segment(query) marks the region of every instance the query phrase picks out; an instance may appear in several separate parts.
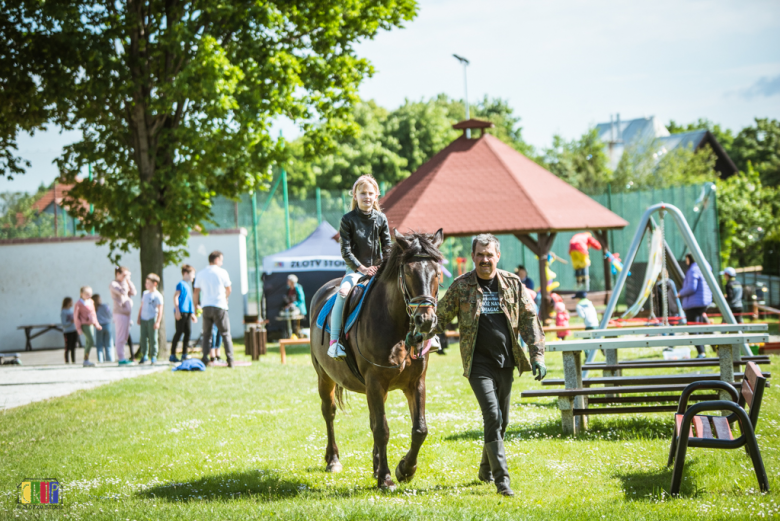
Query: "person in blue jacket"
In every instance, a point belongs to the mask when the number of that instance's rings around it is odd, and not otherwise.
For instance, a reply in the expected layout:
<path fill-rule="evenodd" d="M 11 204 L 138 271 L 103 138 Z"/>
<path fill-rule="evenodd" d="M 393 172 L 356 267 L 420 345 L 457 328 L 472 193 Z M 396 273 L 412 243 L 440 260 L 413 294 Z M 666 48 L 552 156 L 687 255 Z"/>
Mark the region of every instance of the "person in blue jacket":
<path fill-rule="evenodd" d="M 307 313 L 304 291 L 302 287 L 298 282 L 297 276 L 293 274 L 288 276 L 287 281 L 288 290 L 285 299 L 285 305 L 284 309 L 295 314 L 296 309 L 304 317 Z M 291 337 L 293 331 L 288 331 L 288 337 Z"/>
<path fill-rule="evenodd" d="M 685 261 L 688 268 L 684 280 L 682 289 L 677 293 L 682 300 L 682 306 L 686 316 L 687 322 L 690 325 L 705 323 L 704 313 L 713 300 L 712 292 L 703 276 L 701 269 L 694 259 L 691 253 L 685 255 Z M 705 358 L 705 349 L 703 345 L 697 345 L 696 347 L 698 354 L 697 358 Z M 705 269 L 711 270 L 710 265 L 705 263 Z"/>

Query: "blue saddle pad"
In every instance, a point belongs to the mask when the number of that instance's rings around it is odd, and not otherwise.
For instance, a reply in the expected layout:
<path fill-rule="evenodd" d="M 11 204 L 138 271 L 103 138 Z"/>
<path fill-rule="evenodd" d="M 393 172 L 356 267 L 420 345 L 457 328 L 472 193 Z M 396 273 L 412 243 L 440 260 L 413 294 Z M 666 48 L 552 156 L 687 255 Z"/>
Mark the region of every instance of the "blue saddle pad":
<path fill-rule="evenodd" d="M 328 317 L 332 311 L 339 292 L 335 292 L 326 302 L 319 314 L 316 322 L 318 327 L 323 328 L 330 333 L 330 327 Z M 356 321 L 359 315 L 365 298 L 375 278 L 374 276 L 365 283 L 357 284 L 360 286 L 365 287 L 365 289 L 358 304 L 349 316 L 344 327 L 344 332 L 348 332 Z"/>

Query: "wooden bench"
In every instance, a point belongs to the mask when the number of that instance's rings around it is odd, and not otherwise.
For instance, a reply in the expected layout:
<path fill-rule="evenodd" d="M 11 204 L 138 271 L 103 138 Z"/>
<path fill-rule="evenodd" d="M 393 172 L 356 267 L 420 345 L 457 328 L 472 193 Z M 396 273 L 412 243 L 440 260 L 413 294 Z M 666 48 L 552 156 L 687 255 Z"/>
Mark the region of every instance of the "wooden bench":
<path fill-rule="evenodd" d="M 675 384 L 686 384 L 706 380 L 722 380 L 720 374 L 713 374 L 691 373 L 689 374 L 674 374 L 642 376 L 619 376 L 588 378 L 583 379 L 583 386 L 588 387 L 595 385 L 627 386 L 642 385 Z M 543 386 L 558 386 L 566 384 L 563 379 L 551 379 L 542 381 Z M 744 377 L 744 373 L 734 373 L 734 381 L 739 381 Z M 771 373 L 767 373 L 767 377 L 771 377 Z"/>
<path fill-rule="evenodd" d="M 734 361 L 738 356 L 738 351 L 735 356 L 734 350 L 745 343 L 764 342 L 768 339 L 768 335 L 761 333 L 743 333 L 733 334 L 715 334 L 655 336 L 636 338 L 601 338 L 572 341 L 549 342 L 546 347 L 548 352 L 561 352 L 563 356 L 565 388 L 570 391 L 579 391 L 583 389 L 582 352 L 598 349 L 614 350 L 653 347 L 666 347 L 702 344 L 720 346 L 718 350 L 720 375 L 723 381 L 734 382 Z M 562 428 L 565 434 L 573 434 L 587 428 L 587 421 L 585 416 L 574 417 L 573 410 L 587 410 L 586 397 L 588 393 L 573 394 L 574 400 L 564 400 L 559 397 L 559 406 L 561 410 Z M 616 394 L 613 387 L 601 389 L 592 394 Z M 647 389 L 653 386 L 641 386 L 641 392 L 659 392 L 663 389 Z M 658 333 L 661 328 L 644 328 L 645 330 L 654 329 L 653 333 Z M 626 410 L 616 412 L 632 412 Z"/>
<path fill-rule="evenodd" d="M 310 338 L 301 338 L 299 339 L 281 339 L 279 342 L 281 360 L 281 364 L 286 364 L 286 346 L 297 346 L 310 345 Z"/>
<path fill-rule="evenodd" d="M 42 325 L 26 325 L 20 326 L 16 329 L 24 329 L 26 342 L 25 345 L 25 351 L 32 351 L 31 340 L 51 330 L 56 330 L 62 332 L 63 330 L 60 324 L 44 324 Z M 32 329 L 40 329 L 42 330 L 32 334 Z"/>
<path fill-rule="evenodd" d="M 747 453 L 751 458 L 761 491 L 765 493 L 769 492 L 768 478 L 760 453 L 755 433 L 766 380 L 756 364 L 750 362 L 746 367 L 744 380 L 739 395 L 734 387 L 724 382 L 696 382 L 686 387 L 682 394 L 675 417 L 675 429 L 670 448 L 668 466 L 674 465 L 670 489 L 670 493 L 673 497 L 679 494 L 684 466 L 684 462 L 688 446 L 716 449 L 735 449 L 745 447 Z M 688 408 L 689 397 L 694 391 L 714 389 L 727 392 L 733 401 L 720 400 L 700 402 Z M 697 414 L 711 411 L 731 411 L 730 416 L 710 416 Z M 729 422 L 739 422 L 741 436 L 735 439 Z M 750 410 L 749 416 L 745 409 L 746 405 Z"/>
<path fill-rule="evenodd" d="M 718 366 L 720 362 L 717 358 L 706 358 L 702 359 L 668 360 L 634 360 L 621 362 L 617 364 L 596 363 L 586 364 L 583 365 L 583 370 L 621 371 L 625 369 L 654 369 L 677 368 Z M 750 357 L 743 357 L 733 362 L 734 366 L 746 365 L 749 361 L 753 361 L 758 365 L 765 365 L 770 364 L 770 360 L 768 356 L 754 356 Z"/>
<path fill-rule="evenodd" d="M 575 419 L 592 415 L 623 414 L 671 412 L 677 410 L 677 405 L 656 405 L 642 406 L 589 408 L 588 404 L 639 403 L 677 402 L 681 395 L 660 395 L 656 393 L 680 393 L 686 389 L 689 384 L 665 384 L 661 385 L 640 385 L 616 387 L 583 388 L 575 389 L 541 390 L 522 391 L 521 398 L 550 397 L 558 397 L 558 406 L 562 414 L 562 425 L 575 425 Z M 700 398 L 710 400 L 719 399 L 719 394 L 704 396 Z M 647 394 L 654 393 L 649 396 L 622 396 L 628 394 Z M 731 385 L 737 388 L 742 387 L 742 382 L 736 382 Z M 581 406 L 575 402 L 579 399 L 583 400 Z M 603 395 L 603 398 L 591 398 L 591 397 Z M 714 384 L 720 381 L 706 381 Z M 700 397 L 692 397 L 694 401 Z"/>
<path fill-rule="evenodd" d="M 730 333 L 767 331 L 767 324 L 706 324 L 708 325 L 674 326 L 655 326 L 627 327 L 603 329 L 596 329 L 584 331 L 579 331 L 573 334 L 580 338 L 594 338 L 598 337 L 605 338 L 632 335 L 657 335 L 691 333 Z"/>

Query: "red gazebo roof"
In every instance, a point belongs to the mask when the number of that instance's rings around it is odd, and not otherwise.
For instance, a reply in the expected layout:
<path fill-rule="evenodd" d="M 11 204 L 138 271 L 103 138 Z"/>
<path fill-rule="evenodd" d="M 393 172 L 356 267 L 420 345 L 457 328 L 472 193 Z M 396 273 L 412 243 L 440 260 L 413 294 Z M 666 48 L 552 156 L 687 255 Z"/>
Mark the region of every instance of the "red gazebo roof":
<path fill-rule="evenodd" d="M 485 134 L 476 140 L 461 136 L 423 165 L 408 178 L 389 191 L 381 203 L 390 225 L 403 233 L 410 230 L 431 232 L 443 227 L 446 236 L 462 236 L 488 232 L 496 234 L 524 234 L 540 232 L 617 229 L 625 227 L 628 223 L 620 217 L 534 162 L 491 135 Z M 466 128 L 463 122 L 453 127 Z"/>

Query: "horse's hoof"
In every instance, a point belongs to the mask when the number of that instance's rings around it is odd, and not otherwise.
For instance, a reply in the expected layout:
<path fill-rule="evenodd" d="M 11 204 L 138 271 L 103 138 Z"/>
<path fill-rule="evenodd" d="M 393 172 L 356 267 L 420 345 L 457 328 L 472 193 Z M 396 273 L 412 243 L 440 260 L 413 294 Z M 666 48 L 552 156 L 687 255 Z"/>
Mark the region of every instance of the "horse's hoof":
<path fill-rule="evenodd" d="M 392 480 L 389 475 L 388 475 L 384 480 L 379 483 L 379 487 L 382 491 L 389 492 L 393 492 L 396 490 L 396 486 L 394 482 Z"/>
<path fill-rule="evenodd" d="M 337 473 L 341 472 L 343 468 L 341 463 L 339 461 L 336 461 L 329 463 L 326 468 L 326 471 L 329 472 L 333 473 Z"/>
<path fill-rule="evenodd" d="M 408 468 L 406 472 L 403 471 L 402 467 L 405 466 L 405 461 L 401 460 L 395 470 L 396 479 L 400 482 L 406 482 L 411 481 L 415 474 L 417 469 L 417 465 Z"/>

